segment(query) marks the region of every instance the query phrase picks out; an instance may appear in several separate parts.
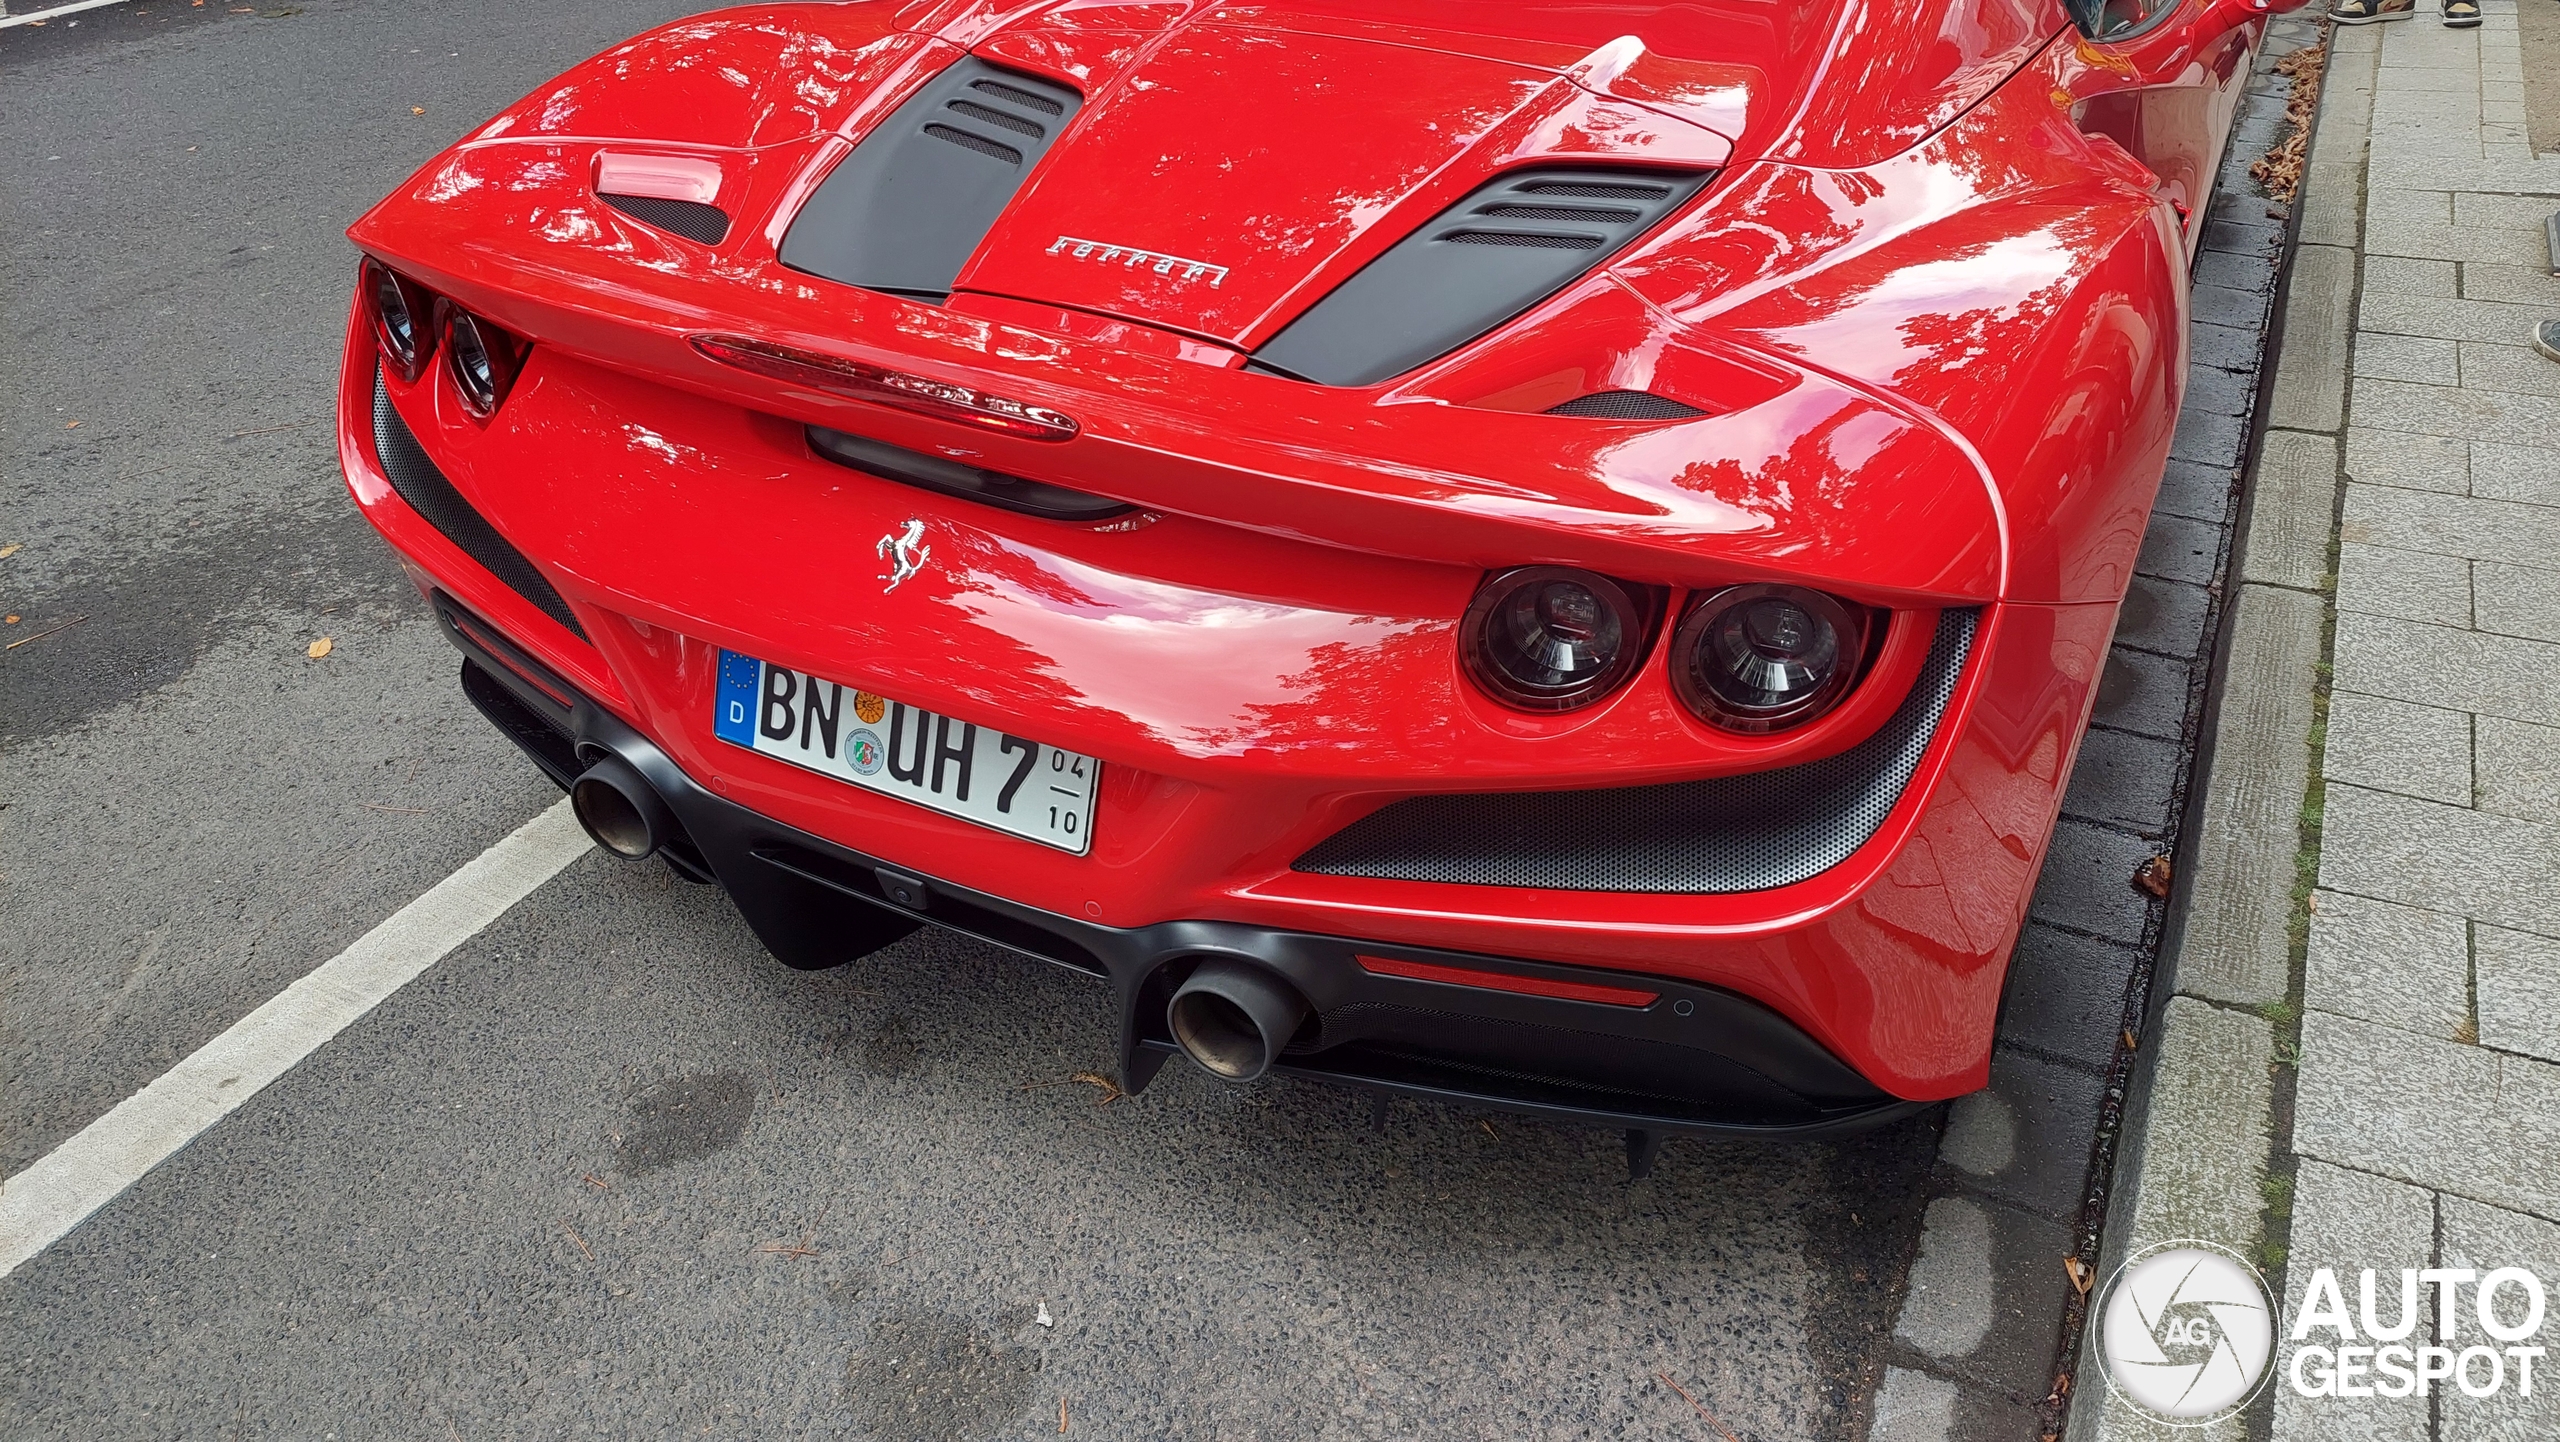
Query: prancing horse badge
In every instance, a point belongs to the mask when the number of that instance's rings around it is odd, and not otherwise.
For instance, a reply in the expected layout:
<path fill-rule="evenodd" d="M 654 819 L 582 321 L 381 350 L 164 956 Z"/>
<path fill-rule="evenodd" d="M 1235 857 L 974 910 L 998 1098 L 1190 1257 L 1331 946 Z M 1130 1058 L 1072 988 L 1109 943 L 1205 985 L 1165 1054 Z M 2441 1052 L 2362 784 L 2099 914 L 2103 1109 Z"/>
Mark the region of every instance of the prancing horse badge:
<path fill-rule="evenodd" d="M 878 556 L 891 562 L 892 569 L 881 577 L 888 582 L 883 593 L 893 592 L 902 582 L 918 573 L 930 558 L 930 547 L 921 544 L 925 529 L 921 520 L 910 518 L 897 533 L 882 536 L 876 544 L 875 551 Z"/>

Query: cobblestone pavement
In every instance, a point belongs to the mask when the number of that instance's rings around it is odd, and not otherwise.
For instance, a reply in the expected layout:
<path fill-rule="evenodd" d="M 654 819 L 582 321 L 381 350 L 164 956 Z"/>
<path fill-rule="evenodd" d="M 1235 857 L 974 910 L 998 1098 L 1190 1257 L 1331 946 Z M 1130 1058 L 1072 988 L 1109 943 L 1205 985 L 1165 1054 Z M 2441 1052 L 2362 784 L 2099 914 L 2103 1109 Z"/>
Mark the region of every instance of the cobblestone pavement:
<path fill-rule="evenodd" d="M 2014 955 L 1990 1086 L 1951 1107 L 1908 1286 L 1888 1347 L 1870 1435 L 1872 1442 L 2039 1438 L 2062 1403 L 2061 1375 L 2075 1367 L 2079 1308 L 2063 1259 L 2083 1255 L 2106 1210 L 2114 1111 L 2140 1032 L 2169 907 L 2131 884 L 2147 857 L 2172 850 L 2189 826 L 2189 772 L 2204 719 L 2205 682 L 2219 620 L 2236 498 L 2258 406 L 2261 360 L 2290 219 L 2248 176 L 2249 165 L 2282 139 L 2291 83 L 2273 69 L 2286 54 L 2319 41 L 2316 21 L 2292 16 L 2270 26 L 2231 137 L 2195 263 L 2188 388 L 2176 439 L 2025 931 Z M 2289 843 L 2270 864 L 2286 867 Z"/>
<path fill-rule="evenodd" d="M 2372 112 L 2349 383 L 2329 434 L 2344 445 L 2322 830 L 2304 970 L 2294 1126 L 2293 1291 L 2311 1267 L 2523 1267 L 2560 1281 L 2560 367 L 2529 349 L 2532 324 L 2560 310 L 2542 226 L 2560 204 L 2560 155 L 2529 151 L 2516 0 L 2489 0 L 2480 30 L 2452 31 L 2422 20 L 2342 43 L 2336 84 L 2369 86 Z M 2560 1387 L 2545 1383 L 2527 1400 L 2511 1386 L 2488 1400 L 2453 1389 L 2360 1405 L 2278 1393 L 2277 1437 L 2540 1438 L 2560 1435 Z M 2314 183 L 2345 190 L 2354 174 L 2344 159 Z M 2453 1347 L 2484 1341 L 2461 1309 Z"/>
<path fill-rule="evenodd" d="M 2529 350 L 2532 323 L 2560 311 L 2542 226 L 2560 203 L 2560 156 L 2531 150 L 2517 0 L 2486 0 L 2480 29 L 2447 30 L 2427 5 L 2411 23 L 2336 31 L 2263 449 L 2245 521 L 2198 857 L 2129 1181 L 2119 1191 L 2108 1265 L 2133 1246 L 2190 1235 L 2258 1249 L 2293 1313 L 2317 1268 L 2335 1268 L 2354 1307 L 2358 1273 L 2378 1269 L 2392 1316 L 2401 1268 L 2521 1268 L 2560 1279 L 2560 368 Z M 2073 1438 L 2269 1436 L 2292 1439 L 2542 1439 L 2560 1435 L 2560 1386 L 2541 1373 L 2529 1398 L 2512 1384 L 2484 1399 L 2447 1384 L 2404 1397 L 2304 1398 L 2289 1384 L 2228 1425 L 2175 1434 L 2142 1422 L 2096 1389 L 2073 1417 Z M 2409 1342 L 2482 1343 L 2467 1289 Z"/>

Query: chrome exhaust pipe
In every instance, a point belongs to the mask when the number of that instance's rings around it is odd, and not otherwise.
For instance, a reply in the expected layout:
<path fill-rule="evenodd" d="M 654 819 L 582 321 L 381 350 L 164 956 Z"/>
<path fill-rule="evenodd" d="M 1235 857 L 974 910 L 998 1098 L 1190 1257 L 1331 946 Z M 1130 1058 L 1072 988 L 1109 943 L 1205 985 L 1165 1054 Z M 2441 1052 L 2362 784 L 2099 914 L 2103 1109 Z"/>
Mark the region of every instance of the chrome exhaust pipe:
<path fill-rule="evenodd" d="M 569 791 L 574 813 L 584 830 L 598 845 L 617 856 L 637 861 L 653 854 L 680 831 L 677 822 L 663 800 L 634 767 L 620 757 L 608 754 L 580 774 Z"/>
<path fill-rule="evenodd" d="M 1265 968 L 1230 958 L 1213 958 L 1199 965 L 1173 996 L 1168 1008 L 1168 1026 L 1188 1056 L 1211 1074 L 1230 1081 L 1250 1081 L 1263 1075 L 1310 1014 L 1309 1002 L 1291 984 Z"/>

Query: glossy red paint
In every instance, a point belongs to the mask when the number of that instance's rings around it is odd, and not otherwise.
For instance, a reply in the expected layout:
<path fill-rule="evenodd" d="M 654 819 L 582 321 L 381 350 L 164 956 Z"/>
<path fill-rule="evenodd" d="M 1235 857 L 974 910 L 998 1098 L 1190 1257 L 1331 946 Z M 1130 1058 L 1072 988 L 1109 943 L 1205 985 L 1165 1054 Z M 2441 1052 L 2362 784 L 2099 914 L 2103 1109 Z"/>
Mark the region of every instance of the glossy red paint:
<path fill-rule="evenodd" d="M 1770 1006 L 1895 1096 L 1945 1098 L 1983 1084 L 2000 991 L 2168 448 L 2183 376 L 2186 274 L 2178 208 L 2199 196 L 2258 26 L 2247 0 L 2195 0 L 2129 46 L 2088 44 L 2046 0 L 1800 5 L 1031 3 L 945 1 L 731 9 L 652 32 L 575 69 L 432 161 L 349 231 L 364 253 L 532 343 L 511 394 L 485 425 L 469 417 L 440 366 L 385 381 L 392 404 L 454 485 L 568 598 L 591 645 L 500 584 L 398 499 L 373 452 L 374 343 L 361 295 L 349 322 L 340 451 L 354 496 L 418 577 L 463 601 L 733 802 L 936 878 L 1114 927 L 1199 918 L 1611 969 L 1726 987 Z M 1626 895 L 1381 881 L 1293 872 L 1290 861 L 1358 816 L 1415 793 L 1622 786 L 1766 769 L 1839 753 L 1875 730 L 1911 685 L 1940 609 L 1982 607 L 1976 647 L 1933 744 L 1885 824 L 1847 861 L 1781 890 L 1710 896 Z M 1468 685 L 1452 637 L 1482 575 L 1522 563 L 1585 566 L 1667 597 L 1754 580 L 1807 584 L 1894 613 L 1870 675 L 1840 708 L 1796 731 L 1745 737 L 1700 724 L 1674 697 L 1660 638 L 1631 683 L 1585 711 L 1524 716 Z M 1718 174 L 1680 214 L 1505 326 L 1389 383 L 1328 389 L 1243 370 L 1242 356 L 1423 220 L 1500 172 L 1554 157 Z M 852 288 L 780 266 L 778 240 L 816 183 L 902 101 L 965 53 L 1072 84 L 1086 104 L 938 306 Z M 1092 854 L 1077 858 L 860 792 L 711 739 L 712 692 L 723 646 L 1101 757 L 1106 765 Z M 807 423 L 1134 503 L 1142 519 L 1102 528 L 1053 523 L 884 481 L 816 457 Z M 1072 437 L 1010 435 L 709 359 L 705 335 L 729 335 L 1074 418 Z M 716 200 L 737 221 L 715 247 L 656 230 L 596 200 L 599 170 Z M 1215 289 L 1058 255 L 1062 234 L 1214 261 L 1229 274 Z M 1567 420 L 1541 411 L 1601 390 L 1648 390 L 1706 413 L 1681 421 Z M 913 519 L 932 533 L 934 566 L 884 595 L 873 542 Z"/>

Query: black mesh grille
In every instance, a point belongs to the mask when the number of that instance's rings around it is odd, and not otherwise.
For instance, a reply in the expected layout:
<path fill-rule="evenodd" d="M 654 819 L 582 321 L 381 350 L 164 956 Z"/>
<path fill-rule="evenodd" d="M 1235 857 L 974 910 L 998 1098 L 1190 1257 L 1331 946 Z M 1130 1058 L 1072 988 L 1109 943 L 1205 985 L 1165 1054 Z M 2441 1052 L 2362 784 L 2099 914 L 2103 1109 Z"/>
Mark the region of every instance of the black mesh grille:
<path fill-rule="evenodd" d="M 1063 115 L 1065 107 L 1061 102 L 1051 97 L 1040 95 L 1020 87 L 989 79 L 978 79 L 970 82 L 969 88 L 1012 104 L 1054 116 Z"/>
<path fill-rule="evenodd" d="M 613 208 L 651 225 L 705 245 L 716 245 L 724 239 L 731 222 L 727 213 L 712 205 L 657 197 L 625 195 L 599 192 L 599 198 Z"/>
<path fill-rule="evenodd" d="M 922 128 L 924 134 L 1017 166 L 1021 164 L 1023 158 L 1020 151 L 992 140 L 943 124 L 928 124 Z"/>
<path fill-rule="evenodd" d="M 1643 182 L 1535 181 L 1519 187 L 1520 193 L 1598 198 L 1655 200 L 1666 196 L 1672 188 L 1668 185 Z"/>
<path fill-rule="evenodd" d="M 1501 231 L 1470 230 L 1450 233 L 1440 238 L 1451 243 L 1481 245 L 1529 247 L 1565 250 L 1585 250 L 1598 248 L 1603 243 L 1598 236 Z"/>
<path fill-rule="evenodd" d="M 1638 212 L 1621 209 L 1552 205 L 1503 204 L 1484 207 L 1480 213 L 1493 216 L 1534 218 L 1561 221 L 1583 221 L 1603 223 L 1616 223 L 1641 218 Z"/>
<path fill-rule="evenodd" d="M 513 547 L 445 478 L 392 407 L 378 372 L 373 407 L 373 425 L 379 461 L 393 489 L 411 508 L 500 581 L 584 641 L 586 634 L 567 604 L 527 558 Z"/>
<path fill-rule="evenodd" d="M 1590 418 L 1668 420 L 1689 418 L 1707 414 L 1704 410 L 1668 398 L 1637 391 L 1611 391 L 1582 396 L 1551 408 L 1545 414 Z"/>
<path fill-rule="evenodd" d="M 1040 123 L 990 107 L 963 100 L 954 99 L 945 105 L 948 110 L 1021 134 L 1037 138 L 1045 136 L 1047 128 Z"/>
<path fill-rule="evenodd" d="M 1585 791 L 1428 796 L 1393 803 L 1322 842 L 1294 863 L 1303 872 L 1462 884 L 1656 894 L 1723 894 L 1765 890 L 1802 882 L 1846 860 L 1871 837 L 1897 803 L 1938 727 L 1971 649 L 1979 613 L 1971 609 L 1944 610 L 1910 694 L 1874 735 L 1844 753 L 1800 766 L 1684 783 Z"/>

